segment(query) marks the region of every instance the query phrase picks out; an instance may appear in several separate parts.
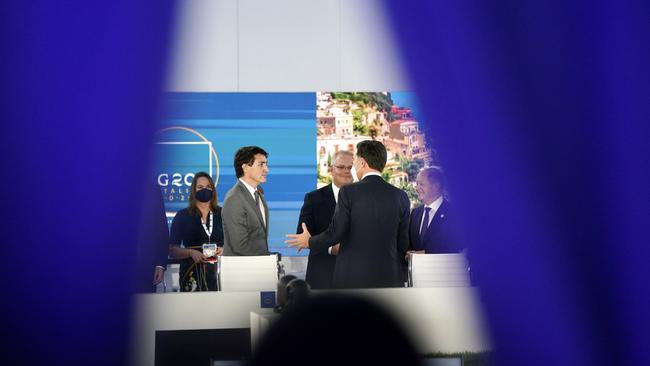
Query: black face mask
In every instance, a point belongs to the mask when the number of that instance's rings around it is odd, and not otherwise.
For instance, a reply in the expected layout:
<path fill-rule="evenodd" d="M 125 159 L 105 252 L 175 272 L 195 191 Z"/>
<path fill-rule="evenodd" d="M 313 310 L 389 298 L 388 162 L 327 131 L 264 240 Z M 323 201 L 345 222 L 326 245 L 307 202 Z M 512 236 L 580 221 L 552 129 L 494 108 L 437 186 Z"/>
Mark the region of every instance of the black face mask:
<path fill-rule="evenodd" d="M 208 202 L 211 200 L 212 196 L 212 190 L 205 188 L 196 192 L 195 196 L 198 201 L 203 202 Z"/>

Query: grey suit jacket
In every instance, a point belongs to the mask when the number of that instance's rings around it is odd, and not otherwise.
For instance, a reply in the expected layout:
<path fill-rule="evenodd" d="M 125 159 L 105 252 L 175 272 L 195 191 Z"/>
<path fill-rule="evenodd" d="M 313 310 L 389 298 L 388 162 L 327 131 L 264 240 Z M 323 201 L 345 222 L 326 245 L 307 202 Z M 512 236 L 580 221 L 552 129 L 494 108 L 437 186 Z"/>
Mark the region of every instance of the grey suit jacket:
<path fill-rule="evenodd" d="M 224 256 L 243 256 L 268 255 L 268 228 L 269 210 L 263 195 L 259 195 L 265 211 L 266 223 L 263 224 L 262 214 L 258 208 L 253 197 L 244 185 L 238 180 L 236 184 L 230 190 L 227 194 L 223 204 L 222 213 L 224 237 Z"/>

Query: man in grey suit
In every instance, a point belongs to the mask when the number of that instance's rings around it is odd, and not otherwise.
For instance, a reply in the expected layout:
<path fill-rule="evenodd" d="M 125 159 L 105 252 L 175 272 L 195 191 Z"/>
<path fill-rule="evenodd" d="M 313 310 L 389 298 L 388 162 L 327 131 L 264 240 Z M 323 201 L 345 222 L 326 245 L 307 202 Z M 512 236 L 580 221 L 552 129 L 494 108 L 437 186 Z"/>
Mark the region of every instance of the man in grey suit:
<path fill-rule="evenodd" d="M 256 146 L 247 146 L 241 148 L 235 153 L 234 166 L 238 181 L 226 195 L 222 210 L 224 238 L 224 256 L 243 256 L 268 255 L 268 234 L 269 212 L 260 184 L 266 181 L 266 176 L 268 172 L 267 159 L 268 155 L 266 151 Z"/>

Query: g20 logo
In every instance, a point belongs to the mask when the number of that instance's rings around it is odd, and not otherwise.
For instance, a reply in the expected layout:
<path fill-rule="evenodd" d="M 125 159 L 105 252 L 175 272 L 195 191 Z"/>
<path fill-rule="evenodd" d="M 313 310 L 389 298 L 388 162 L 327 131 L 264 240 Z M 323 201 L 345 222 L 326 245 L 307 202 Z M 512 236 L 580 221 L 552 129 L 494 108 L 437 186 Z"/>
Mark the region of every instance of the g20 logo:
<path fill-rule="evenodd" d="M 163 173 L 158 176 L 158 184 L 162 187 L 169 187 L 170 185 L 173 187 L 182 187 L 184 183 L 184 185 L 190 187 L 194 177 L 194 173 L 188 173 L 183 176 L 182 174 L 178 173 L 173 173 L 171 176 L 167 173 Z"/>
<path fill-rule="evenodd" d="M 167 202 L 184 201 L 188 200 L 190 193 L 190 189 L 195 173 L 188 173 L 184 175 L 180 173 L 172 173 L 171 175 L 167 173 L 160 173 L 157 180 L 160 187 Z"/>
<path fill-rule="evenodd" d="M 187 202 L 190 196 L 191 185 L 196 173 L 181 173 L 177 171 L 205 171 L 214 178 L 215 187 L 218 183 L 219 175 L 219 163 L 218 156 L 210 140 L 195 130 L 184 126 L 170 126 L 158 131 L 160 140 L 155 143 L 163 148 L 160 156 L 165 158 L 172 157 L 173 163 L 169 161 L 160 161 L 159 164 L 164 164 L 165 168 L 160 168 L 159 172 L 165 172 L 158 175 L 157 182 L 163 193 L 167 209 L 172 212 L 180 207 L 178 203 Z"/>

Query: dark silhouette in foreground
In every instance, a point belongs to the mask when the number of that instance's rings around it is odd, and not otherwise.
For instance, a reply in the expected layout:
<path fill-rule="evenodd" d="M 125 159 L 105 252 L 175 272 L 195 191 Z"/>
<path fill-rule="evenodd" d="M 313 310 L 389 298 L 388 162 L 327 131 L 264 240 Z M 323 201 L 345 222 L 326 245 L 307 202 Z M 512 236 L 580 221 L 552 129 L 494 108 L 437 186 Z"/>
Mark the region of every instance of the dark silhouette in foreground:
<path fill-rule="evenodd" d="M 366 299 L 341 294 L 327 294 L 311 297 L 300 306 L 287 309 L 262 338 L 253 355 L 251 365 L 297 365 L 374 364 L 419 365 L 418 356 L 413 345 L 404 330 L 390 314 L 382 308 Z"/>

